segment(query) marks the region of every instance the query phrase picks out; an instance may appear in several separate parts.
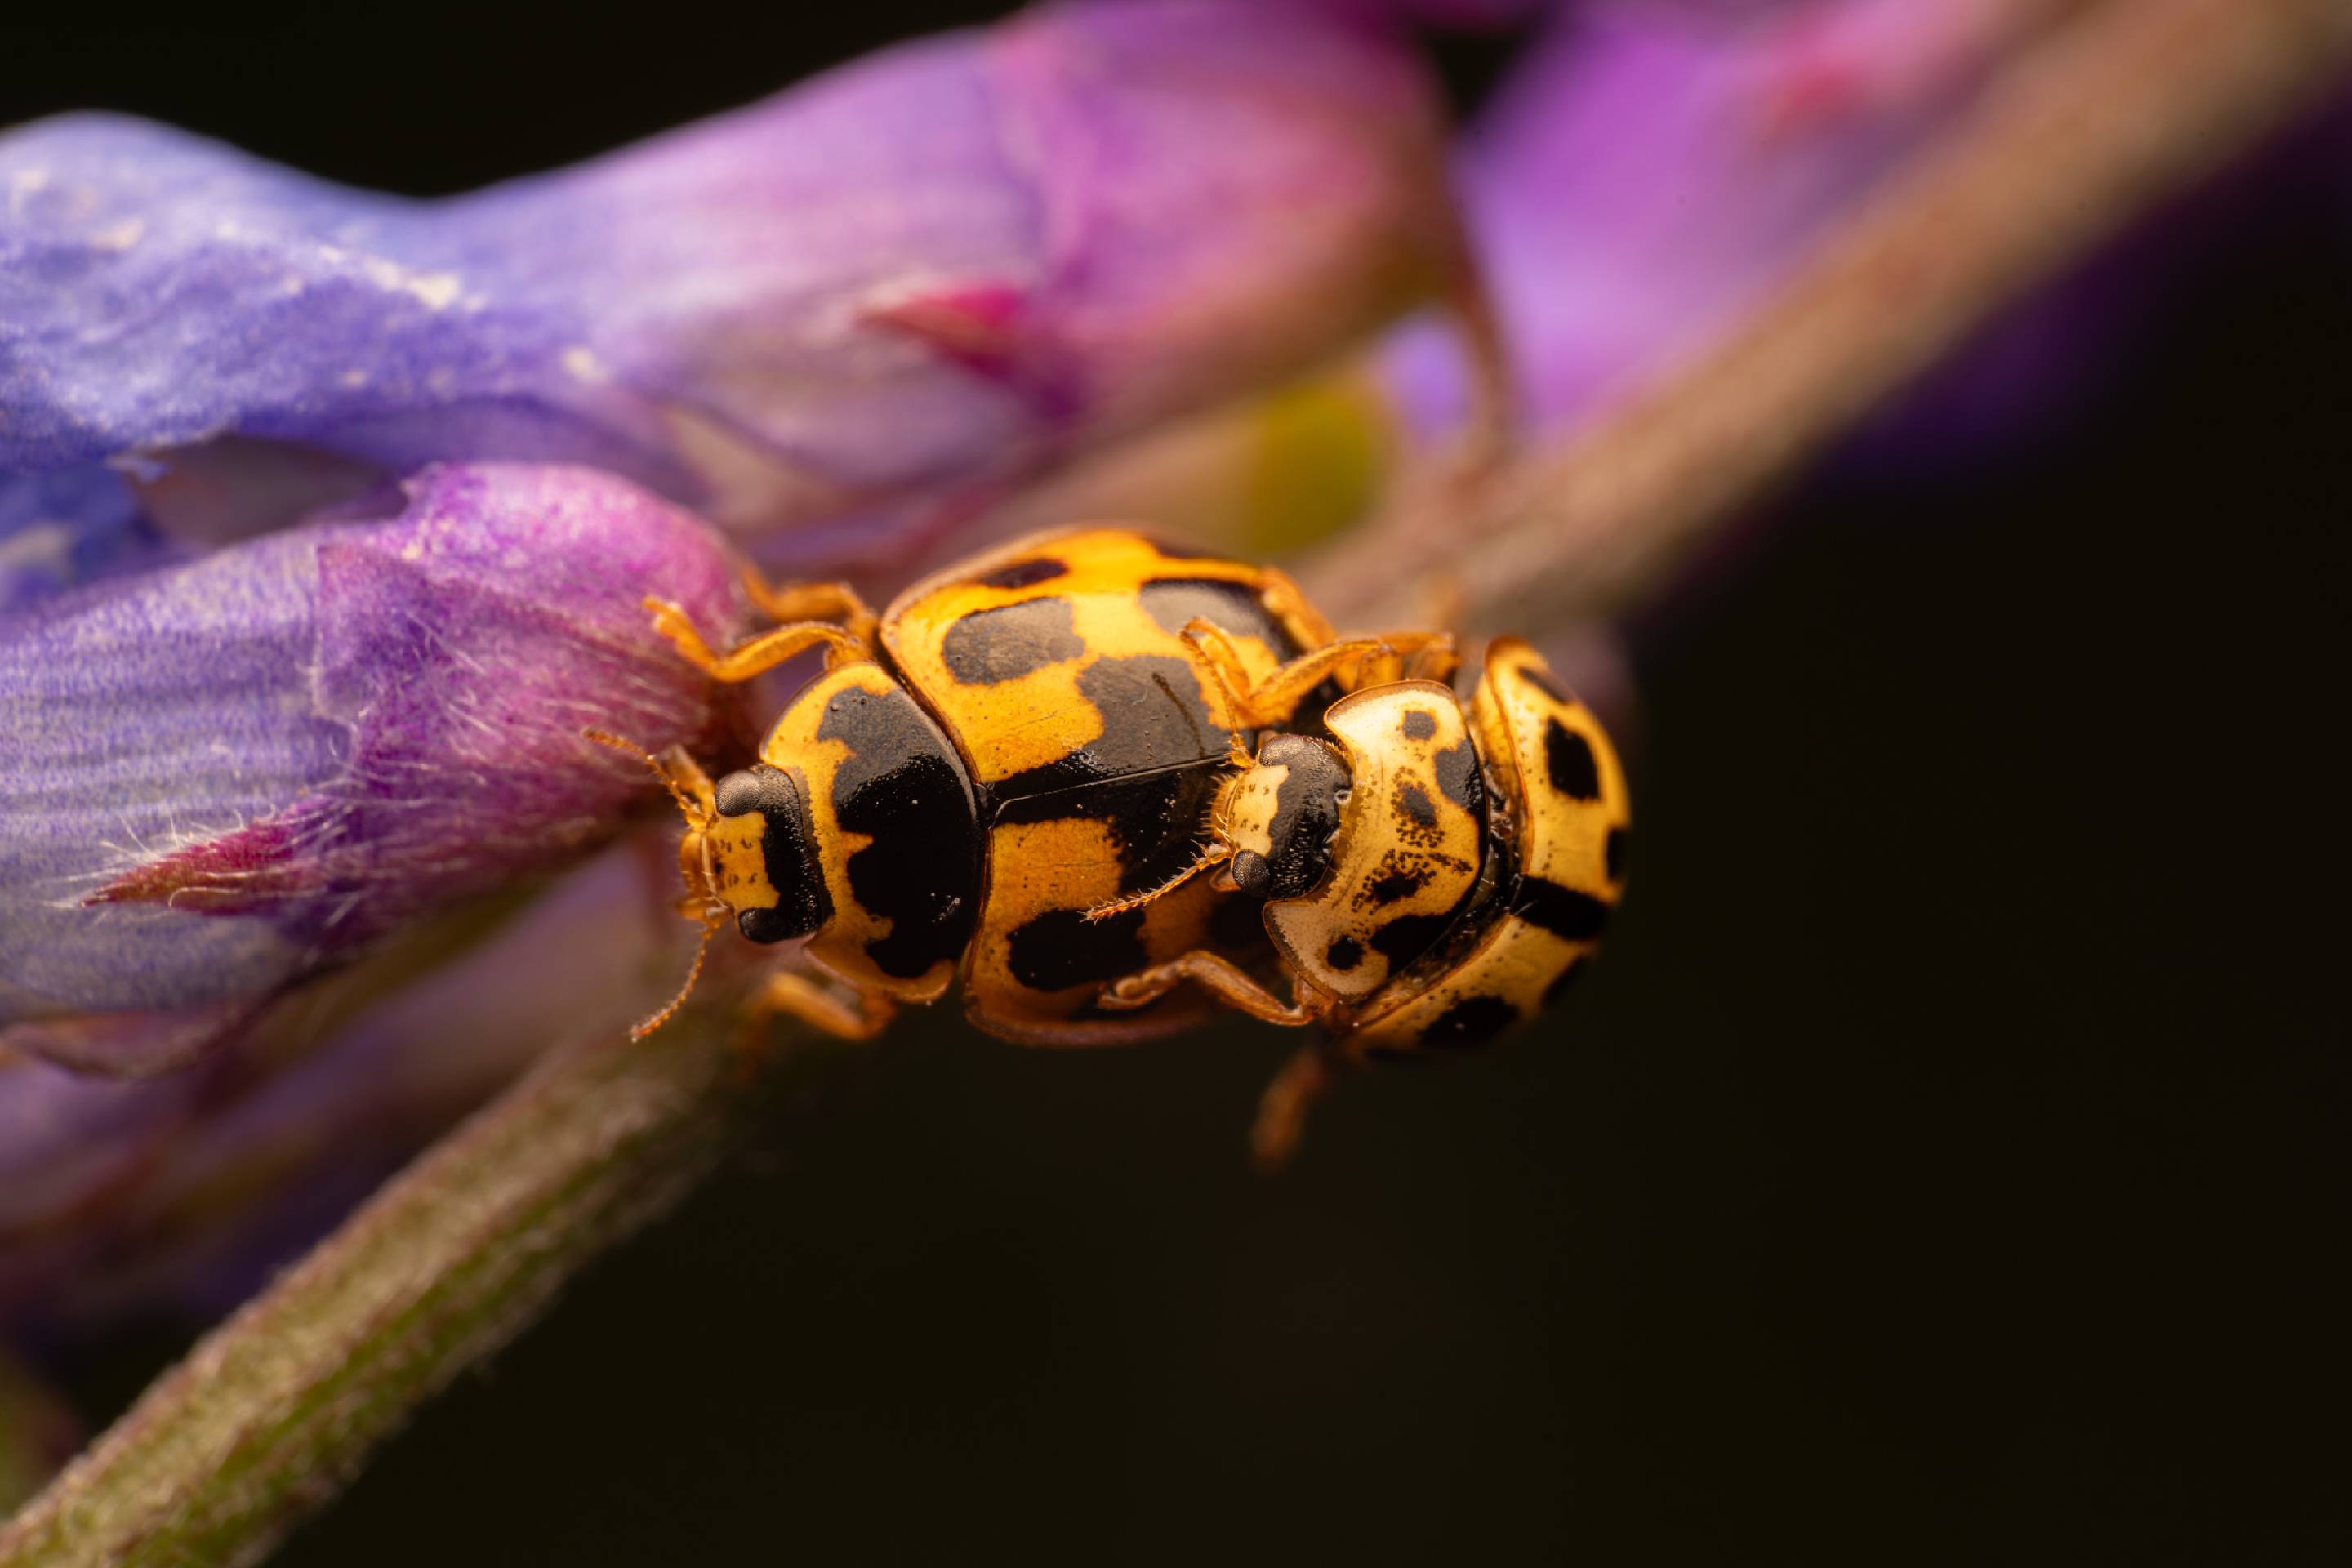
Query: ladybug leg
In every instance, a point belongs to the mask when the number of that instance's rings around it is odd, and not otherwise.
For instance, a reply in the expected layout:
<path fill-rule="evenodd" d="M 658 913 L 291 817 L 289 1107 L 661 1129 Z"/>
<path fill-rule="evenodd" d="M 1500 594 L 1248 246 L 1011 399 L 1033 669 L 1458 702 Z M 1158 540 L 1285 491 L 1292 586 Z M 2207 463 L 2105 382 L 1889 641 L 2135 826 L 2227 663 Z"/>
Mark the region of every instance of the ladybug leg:
<path fill-rule="evenodd" d="M 1109 1010 L 1129 1010 L 1149 1005 L 1189 980 L 1227 1005 L 1259 1019 L 1286 1026 L 1304 1026 L 1318 1021 L 1325 1008 L 1315 1001 L 1284 1003 L 1225 958 L 1205 950 L 1195 950 L 1110 984 L 1103 993 L 1099 1005 Z"/>
<path fill-rule="evenodd" d="M 1259 1170 L 1270 1173 L 1286 1166 L 1300 1140 L 1307 1110 L 1332 1086 L 1333 1071 L 1328 1055 L 1322 1041 L 1303 1047 L 1290 1057 L 1263 1093 L 1250 1139 L 1254 1161 Z"/>
<path fill-rule="evenodd" d="M 801 973 L 785 969 L 770 974 L 744 1003 L 739 1016 L 748 1048 L 757 1050 L 772 1020 L 782 1015 L 836 1037 L 855 1041 L 872 1038 L 894 1019 L 898 1006 L 887 997 L 876 993 L 852 992 L 854 1002 Z"/>
<path fill-rule="evenodd" d="M 742 586 L 752 604 L 772 621 L 782 624 L 814 621 L 838 623 L 847 634 L 870 649 L 873 646 L 879 618 L 850 584 L 843 582 L 795 583 L 778 585 L 770 584 L 756 568 L 747 567 L 742 575 Z"/>
<path fill-rule="evenodd" d="M 827 647 L 827 669 L 871 658 L 869 646 L 842 627 L 812 620 L 782 626 L 741 642 L 723 655 L 713 652 L 680 606 L 649 596 L 643 604 L 652 614 L 656 630 L 669 640 L 683 657 L 722 683 L 748 681 L 809 649 L 822 646 Z"/>
<path fill-rule="evenodd" d="M 1405 658 L 1401 674 L 1402 679 L 1427 679 L 1450 686 L 1462 663 L 1454 636 L 1447 632 L 1405 634 L 1391 634 L 1385 640 Z M 1422 639 L 1418 646 L 1409 646 L 1415 637 Z"/>
<path fill-rule="evenodd" d="M 1410 679 L 1450 683 L 1461 662 L 1452 633 L 1441 631 L 1401 631 L 1389 633 L 1377 639 L 1378 651 L 1360 663 L 1349 689 L 1357 690 Z"/>
<path fill-rule="evenodd" d="M 1389 643 L 1374 637 L 1335 642 L 1304 655 L 1271 673 L 1263 681 L 1254 681 L 1228 634 L 1207 620 L 1196 617 L 1186 625 L 1182 634 L 1225 696 L 1228 728 L 1244 730 L 1280 726 L 1289 721 L 1307 695 L 1342 668 L 1391 653 Z"/>

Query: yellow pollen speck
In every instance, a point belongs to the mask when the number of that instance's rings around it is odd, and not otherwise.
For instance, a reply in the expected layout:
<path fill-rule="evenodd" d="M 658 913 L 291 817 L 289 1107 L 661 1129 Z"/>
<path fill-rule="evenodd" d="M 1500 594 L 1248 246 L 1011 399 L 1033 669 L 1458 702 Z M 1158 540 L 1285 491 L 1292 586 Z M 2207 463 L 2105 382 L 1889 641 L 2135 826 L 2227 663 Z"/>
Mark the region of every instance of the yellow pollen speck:
<path fill-rule="evenodd" d="M 611 374 L 591 349 L 584 345 L 575 345 L 565 350 L 561 358 L 561 363 L 567 374 L 581 381 L 601 384 L 611 382 Z"/>
<path fill-rule="evenodd" d="M 364 276 L 379 286 L 406 293 L 434 310 L 443 310 L 457 299 L 462 287 L 460 279 L 454 273 L 419 274 L 381 258 L 365 258 L 360 264 Z M 342 254 L 331 247 L 321 248 L 330 259 L 342 260 Z"/>

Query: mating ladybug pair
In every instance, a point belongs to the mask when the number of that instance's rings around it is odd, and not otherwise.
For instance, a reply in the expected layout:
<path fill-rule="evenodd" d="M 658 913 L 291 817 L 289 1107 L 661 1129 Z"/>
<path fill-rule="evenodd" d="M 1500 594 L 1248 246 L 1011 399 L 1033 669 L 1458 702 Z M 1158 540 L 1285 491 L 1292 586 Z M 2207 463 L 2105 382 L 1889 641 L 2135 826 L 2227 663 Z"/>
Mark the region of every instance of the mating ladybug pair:
<path fill-rule="evenodd" d="M 1139 1041 L 1190 1028 L 1218 1003 L 1278 1024 L 1325 1026 L 1268 1088 L 1254 1140 L 1262 1159 L 1279 1161 L 1337 1061 L 1479 1045 L 1539 1011 L 1591 952 L 1622 888 L 1629 809 L 1622 768 L 1601 728 L 1522 641 L 1496 640 L 1465 707 L 1450 684 L 1457 665 L 1450 637 L 1423 631 L 1341 641 L 1281 572 L 1185 552 L 1126 531 L 1095 530 L 1033 538 L 959 565 L 907 591 L 878 618 L 842 584 L 752 590 L 778 626 L 719 654 L 676 607 L 649 600 L 658 629 L 719 681 L 742 681 L 820 647 L 827 668 L 784 709 L 751 766 L 716 782 L 678 750 L 655 761 L 685 812 L 683 910 L 710 931 L 730 919 L 755 942 L 803 942 L 805 963 L 768 975 L 751 1005 L 853 1038 L 873 1034 L 905 1003 L 934 1001 L 961 977 L 968 1016 L 990 1033 L 1024 1043 L 1076 1046 Z"/>

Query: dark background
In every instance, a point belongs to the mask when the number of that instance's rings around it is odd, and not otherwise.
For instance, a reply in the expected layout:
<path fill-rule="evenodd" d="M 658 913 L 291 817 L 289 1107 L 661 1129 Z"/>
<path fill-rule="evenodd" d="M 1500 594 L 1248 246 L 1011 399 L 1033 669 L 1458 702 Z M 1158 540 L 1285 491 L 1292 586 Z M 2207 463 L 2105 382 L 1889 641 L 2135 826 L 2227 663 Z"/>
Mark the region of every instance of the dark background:
<path fill-rule="evenodd" d="M 1788 500 L 1737 565 L 1637 629 L 1636 877 L 1607 958 L 1544 1033 L 1472 1061 L 1355 1081 L 1320 1116 L 1297 1169 L 1269 1183 L 1244 1169 L 1241 1130 L 1285 1043 L 1249 1027 L 1139 1052 L 1027 1053 L 972 1036 L 943 1010 L 832 1064 L 686 1212 L 592 1274 L 546 1324 L 436 1405 L 282 1560 L 303 1564 L 971 1560 L 1684 1563 L 2341 1563 L 2352 1555 L 2341 1258 L 2347 1237 L 2343 723 L 2352 438 L 2352 176 L 2337 166 L 2333 208 L 2293 169 L 2054 435 L 1907 481 L 1835 468 Z M 898 4 L 718 17 L 686 7 L 189 7 L 169 24 L 87 6 L 0 22 L 0 120 L 100 105 L 173 120 L 337 178 L 426 194 L 557 163 L 752 96 L 863 47 L 1000 7 Z M 169 1347 L 149 1333 L 78 1369 L 95 1415 L 127 1398 Z M 1501 53 L 1477 45 L 1446 60 L 1466 95 Z"/>

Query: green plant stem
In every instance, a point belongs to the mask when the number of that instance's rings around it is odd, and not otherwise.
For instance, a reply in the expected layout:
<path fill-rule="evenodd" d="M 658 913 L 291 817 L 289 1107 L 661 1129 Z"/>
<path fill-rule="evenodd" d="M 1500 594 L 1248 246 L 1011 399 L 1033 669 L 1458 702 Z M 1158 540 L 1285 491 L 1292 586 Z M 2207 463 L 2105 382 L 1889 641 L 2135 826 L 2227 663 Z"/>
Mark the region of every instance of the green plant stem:
<path fill-rule="evenodd" d="M 1466 519 L 1404 509 L 1324 559 L 1311 580 L 1327 605 L 1351 623 L 1375 624 L 1441 564 L 1465 575 L 1475 616 L 1590 614 L 1627 603 L 1734 511 L 2009 301 L 2268 130 L 2336 79 L 2352 50 L 2352 7 L 2340 0 L 2111 0 L 2088 7 L 2008 71 L 1973 111 L 1839 231 L 1780 292 L 1686 364 L 1560 451 L 1534 454 L 1479 492 Z M 564 1047 L 418 1161 L 308 1257 L 206 1339 L 0 1534 L 0 1566 L 252 1563 L 356 1473 L 371 1450 L 436 1390 L 513 1337 L 580 1268 L 683 1194 L 727 1149 L 751 1100 L 719 1023 L 729 992 L 708 986 L 698 1011 L 651 1042 L 603 1039 Z"/>
<path fill-rule="evenodd" d="M 571 1275 L 679 1197 L 721 1155 L 759 1096 L 749 1059 L 728 1045 L 717 997 L 644 1043 L 612 1037 L 562 1047 L 404 1172 L 299 1264 L 207 1337 L 0 1534 L 0 1564 L 243 1563 L 259 1560 L 293 1524 L 332 1498 L 377 1445 L 426 1399 L 538 1317 Z"/>

